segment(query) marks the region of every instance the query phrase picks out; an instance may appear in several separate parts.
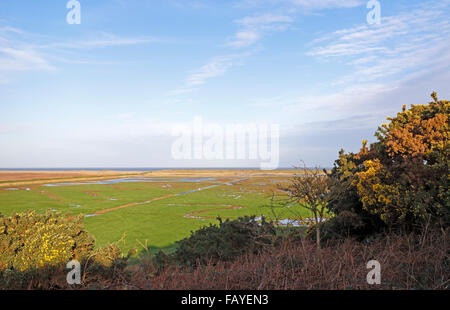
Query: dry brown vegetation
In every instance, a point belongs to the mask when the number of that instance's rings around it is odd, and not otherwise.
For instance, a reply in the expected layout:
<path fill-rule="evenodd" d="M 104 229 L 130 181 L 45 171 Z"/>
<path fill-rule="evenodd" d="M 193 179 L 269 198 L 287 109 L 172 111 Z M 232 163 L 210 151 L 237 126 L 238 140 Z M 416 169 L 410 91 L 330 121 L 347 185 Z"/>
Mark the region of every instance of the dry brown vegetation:
<path fill-rule="evenodd" d="M 286 240 L 276 247 L 267 248 L 258 254 L 248 254 L 241 256 L 230 262 L 222 262 L 192 268 L 175 266 L 170 266 L 162 270 L 153 264 L 150 256 L 136 264 L 127 267 L 123 264 L 116 264 L 106 269 L 93 266 L 83 265 L 83 284 L 71 286 L 67 285 L 65 277 L 67 271 L 62 268 L 44 271 L 44 277 L 31 273 L 23 276 L 21 281 L 10 282 L 10 288 L 23 289 L 131 289 L 156 289 L 195 290 L 199 289 L 256 290 L 275 289 L 280 290 L 325 289 L 441 289 L 445 290 L 449 288 L 450 262 L 450 248 L 449 237 L 450 231 L 437 230 L 420 235 L 391 235 L 360 242 L 350 239 L 330 241 L 318 250 L 314 240 Z M 367 272 L 366 264 L 374 258 L 381 263 L 381 285 L 368 285 L 366 279 Z"/>
<path fill-rule="evenodd" d="M 153 277 L 146 276 L 154 273 L 153 267 L 149 265 L 136 269 L 131 279 L 131 283 L 138 288 L 171 289 L 230 289 L 238 290 L 273 289 L 277 290 L 326 289 L 448 289 L 450 270 L 450 245 L 448 241 L 449 231 L 429 233 L 421 237 L 410 235 L 392 236 L 367 243 L 362 243 L 348 239 L 330 242 L 319 251 L 313 240 L 305 240 L 298 242 L 286 241 L 281 246 L 266 250 L 259 254 L 247 254 L 230 263 L 223 263 L 188 270 L 172 267 Z M 368 285 L 366 279 L 367 272 L 366 264 L 374 258 L 381 263 L 381 285 Z"/>

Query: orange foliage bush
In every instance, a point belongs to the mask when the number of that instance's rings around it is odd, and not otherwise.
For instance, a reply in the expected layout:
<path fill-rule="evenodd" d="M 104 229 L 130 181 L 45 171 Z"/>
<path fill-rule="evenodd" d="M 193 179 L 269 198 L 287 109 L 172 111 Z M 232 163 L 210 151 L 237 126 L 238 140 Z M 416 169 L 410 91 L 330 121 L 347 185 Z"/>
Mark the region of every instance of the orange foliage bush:
<path fill-rule="evenodd" d="M 370 215 L 378 217 L 386 226 L 409 230 L 416 229 L 430 223 L 446 227 L 450 224 L 450 197 L 448 189 L 450 185 L 449 170 L 450 153 L 449 138 L 450 132 L 449 127 L 450 101 L 438 100 L 436 93 L 432 93 L 433 101 L 426 105 L 412 105 L 408 111 L 404 105 L 402 111 L 396 117 L 388 118 L 389 124 L 383 124 L 376 133 L 378 141 L 367 147 L 367 141 L 363 141 L 363 146 L 358 154 L 341 152 L 330 177 L 336 181 L 336 185 L 332 188 L 329 208 L 337 215 L 343 212 L 350 213 L 360 217 L 366 226 L 373 226 L 366 231 L 373 231 L 382 228 Z"/>

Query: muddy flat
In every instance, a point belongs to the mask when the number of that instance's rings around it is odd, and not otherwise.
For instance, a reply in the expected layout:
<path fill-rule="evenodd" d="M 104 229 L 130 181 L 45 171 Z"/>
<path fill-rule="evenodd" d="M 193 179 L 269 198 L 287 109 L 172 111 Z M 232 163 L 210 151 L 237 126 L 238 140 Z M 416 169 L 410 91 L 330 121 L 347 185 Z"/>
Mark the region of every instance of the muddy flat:
<path fill-rule="evenodd" d="M 0 171 L 0 187 L 13 186 L 18 186 L 32 184 L 42 184 L 51 181 L 52 183 L 65 182 L 75 182 L 90 181 L 119 178 L 126 176 L 129 177 L 171 177 L 175 178 L 180 177 L 214 177 L 218 178 L 241 177 L 252 177 L 277 176 L 281 177 L 290 176 L 300 172 L 294 169 L 267 170 L 249 169 L 166 169 L 168 170 L 144 171 L 110 171 L 112 170 L 96 171 L 77 170 L 71 171 Z"/>
<path fill-rule="evenodd" d="M 151 171 L 151 176 L 156 177 L 243 177 L 266 176 L 289 176 L 293 174 L 298 173 L 298 170 L 292 169 L 269 170 L 249 169 L 170 169 L 166 170 Z"/>
<path fill-rule="evenodd" d="M 37 184 L 51 180 L 56 181 L 60 180 L 65 181 L 72 180 L 77 181 L 106 177 L 113 177 L 115 176 L 122 177 L 126 175 L 135 175 L 139 172 L 127 171 L 111 171 L 107 170 L 103 171 L 89 171 L 82 170 L 78 171 L 0 171 L 0 186 L 18 185 L 27 184 Z"/>

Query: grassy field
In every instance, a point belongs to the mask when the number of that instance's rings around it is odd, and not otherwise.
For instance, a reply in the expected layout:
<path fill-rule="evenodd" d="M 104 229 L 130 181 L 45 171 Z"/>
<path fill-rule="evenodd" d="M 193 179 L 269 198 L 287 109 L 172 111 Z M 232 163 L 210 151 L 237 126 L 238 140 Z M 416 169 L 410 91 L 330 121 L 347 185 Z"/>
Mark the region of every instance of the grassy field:
<path fill-rule="evenodd" d="M 188 236 L 193 231 L 211 223 L 217 223 L 216 217 L 233 219 L 245 215 L 265 216 L 273 219 L 274 215 L 270 207 L 272 194 L 277 192 L 276 185 L 287 181 L 293 172 L 266 174 L 258 172 L 235 170 L 228 170 L 224 172 L 203 170 L 198 172 L 174 171 L 152 173 L 126 174 L 135 179 L 119 179 L 124 176 L 97 176 L 98 184 L 91 177 L 87 180 L 74 180 L 72 175 L 65 179 L 57 176 L 49 182 L 46 176 L 39 176 L 46 182 L 40 182 L 34 174 L 32 181 L 27 185 L 25 179 L 18 182 L 11 181 L 5 185 L 0 184 L 0 214 L 7 215 L 32 209 L 41 212 L 48 210 L 57 211 L 73 215 L 82 214 L 86 216 L 84 221 L 86 229 L 95 236 L 98 246 L 119 240 L 124 236 L 122 246 L 125 252 L 135 245 L 141 250 L 146 246 L 152 249 L 173 249 L 176 241 Z M 295 205 L 290 208 L 276 209 L 277 218 L 282 219 L 311 216 L 307 210 L 300 210 Z M 296 213 L 290 212 L 295 208 Z"/>

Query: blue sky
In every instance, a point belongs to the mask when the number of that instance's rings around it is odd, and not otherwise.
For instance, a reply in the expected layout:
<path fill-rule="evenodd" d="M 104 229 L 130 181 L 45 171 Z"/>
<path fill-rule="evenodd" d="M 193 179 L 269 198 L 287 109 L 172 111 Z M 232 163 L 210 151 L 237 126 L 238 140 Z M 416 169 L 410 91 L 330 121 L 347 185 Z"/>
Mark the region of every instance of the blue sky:
<path fill-rule="evenodd" d="M 386 117 L 400 111 L 402 104 L 426 104 L 432 91 L 437 91 L 440 98 L 450 98 L 450 25 L 449 21 L 450 1 L 381 0 L 381 24 L 369 25 L 366 20 L 368 0 L 164 0 L 95 0 L 81 0 L 81 25 L 71 25 L 66 22 L 66 0 L 0 0 L 0 168 L 73 167 L 208 167 L 259 166 L 251 161 L 176 161 L 171 158 L 171 127 L 178 122 L 191 123 L 195 116 L 201 116 L 205 123 L 276 123 L 280 125 L 280 166 L 289 167 L 303 160 L 310 166 L 331 167 L 340 148 L 357 152 L 363 139 L 374 140 L 373 133 Z"/>

